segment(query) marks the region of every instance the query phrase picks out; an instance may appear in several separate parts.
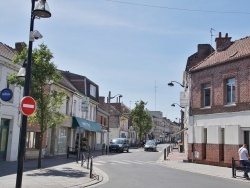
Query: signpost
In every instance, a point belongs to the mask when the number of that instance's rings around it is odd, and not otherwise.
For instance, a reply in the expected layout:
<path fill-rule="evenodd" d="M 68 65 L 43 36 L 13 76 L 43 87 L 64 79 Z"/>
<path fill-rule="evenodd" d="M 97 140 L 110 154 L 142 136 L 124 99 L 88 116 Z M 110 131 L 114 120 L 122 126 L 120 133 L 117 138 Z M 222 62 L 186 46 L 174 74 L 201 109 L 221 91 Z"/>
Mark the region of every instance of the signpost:
<path fill-rule="evenodd" d="M 25 97 L 24 96 L 21 102 L 21 110 L 22 114 L 26 115 L 27 116 L 32 115 L 36 110 L 36 102 L 32 97 L 28 96 Z"/>

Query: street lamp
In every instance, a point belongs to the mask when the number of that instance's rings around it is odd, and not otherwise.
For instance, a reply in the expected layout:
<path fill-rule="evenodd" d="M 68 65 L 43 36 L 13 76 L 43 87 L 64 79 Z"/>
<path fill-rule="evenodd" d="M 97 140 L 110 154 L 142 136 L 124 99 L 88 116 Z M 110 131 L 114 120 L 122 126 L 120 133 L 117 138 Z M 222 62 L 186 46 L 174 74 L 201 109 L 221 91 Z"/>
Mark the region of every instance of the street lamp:
<path fill-rule="evenodd" d="M 112 97 L 111 96 L 111 91 L 109 91 L 108 102 L 107 100 L 108 104 L 108 112 L 110 115 L 110 100 L 118 96 L 119 97 L 119 101 L 120 103 L 120 98 L 123 97 L 121 94 L 118 94 Z M 108 147 L 109 145 L 109 135 L 110 121 L 110 116 L 109 114 L 108 124 L 108 128 L 107 133 L 108 139 L 107 137 L 108 141 Z"/>
<path fill-rule="evenodd" d="M 176 103 L 171 104 L 172 107 L 176 107 L 174 106 L 177 105 L 181 108 L 186 108 L 184 107 L 183 107 Z"/>
<path fill-rule="evenodd" d="M 32 5 L 31 8 L 30 30 L 30 34 L 28 52 L 28 58 L 26 68 L 24 88 L 24 96 L 29 96 L 30 94 L 31 74 L 31 67 L 32 61 L 31 63 L 32 57 L 32 51 L 33 41 L 31 35 L 35 38 L 41 38 L 41 36 L 34 36 L 34 22 L 35 18 L 47 18 L 51 17 L 51 14 L 47 3 L 46 0 L 31 0 Z M 26 142 L 27 128 L 27 117 L 26 115 L 22 115 L 22 124 L 20 132 L 19 140 L 18 161 L 17 169 L 16 184 L 16 188 L 21 188 L 22 184 L 23 166 L 25 151 Z M 36 7 L 35 4 L 36 1 L 39 1 L 36 3 Z"/>
<path fill-rule="evenodd" d="M 176 81 L 171 81 L 169 84 L 168 82 L 168 86 L 172 87 L 173 85 L 174 87 L 174 83 L 173 82 L 178 83 L 181 87 L 185 88 L 183 87 L 188 88 L 188 86 L 184 86 L 184 85 Z"/>

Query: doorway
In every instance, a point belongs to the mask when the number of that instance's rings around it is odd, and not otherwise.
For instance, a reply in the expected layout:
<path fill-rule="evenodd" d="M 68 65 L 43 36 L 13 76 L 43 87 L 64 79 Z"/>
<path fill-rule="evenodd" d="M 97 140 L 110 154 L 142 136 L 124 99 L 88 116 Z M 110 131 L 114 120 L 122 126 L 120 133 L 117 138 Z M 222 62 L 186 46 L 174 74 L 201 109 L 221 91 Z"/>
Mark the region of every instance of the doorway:
<path fill-rule="evenodd" d="M 250 131 L 244 131 L 244 143 L 247 144 L 248 150 L 249 152 L 250 148 Z"/>
<path fill-rule="evenodd" d="M 8 144 L 9 127 L 10 123 L 10 119 L 6 119 L 2 118 L 1 120 L 0 129 L 0 161 L 6 161 L 7 148 Z"/>

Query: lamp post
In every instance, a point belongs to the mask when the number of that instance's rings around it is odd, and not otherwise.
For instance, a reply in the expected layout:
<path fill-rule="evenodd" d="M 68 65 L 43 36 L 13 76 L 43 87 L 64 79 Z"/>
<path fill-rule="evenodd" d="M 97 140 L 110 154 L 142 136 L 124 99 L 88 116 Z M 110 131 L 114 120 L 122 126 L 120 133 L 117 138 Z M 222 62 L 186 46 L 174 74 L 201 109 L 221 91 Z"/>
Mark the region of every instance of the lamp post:
<path fill-rule="evenodd" d="M 120 102 L 120 98 L 123 96 L 120 94 L 118 94 L 112 97 L 111 96 L 111 91 L 109 91 L 108 102 L 107 100 L 108 104 L 108 111 L 109 115 L 108 124 L 108 129 L 107 133 L 109 133 L 107 135 L 108 139 L 107 137 L 108 141 L 108 147 L 109 145 L 109 135 L 110 121 L 110 100 L 116 97 L 117 95 L 119 98 L 119 104 Z"/>
<path fill-rule="evenodd" d="M 184 86 L 184 85 L 176 81 L 170 81 L 172 82 L 168 83 L 168 86 L 172 87 L 173 85 L 174 87 L 174 83 L 178 83 L 180 86 L 184 88 L 184 87 L 187 88 L 188 88 L 188 86 Z"/>
<path fill-rule="evenodd" d="M 186 108 L 184 107 L 183 107 L 176 103 L 171 104 L 172 107 L 176 107 L 174 106 L 177 105 L 181 108 Z"/>
<path fill-rule="evenodd" d="M 182 109 L 180 110 L 181 114 L 181 119 L 179 120 L 182 120 L 178 123 L 180 123 L 181 131 L 182 131 L 181 134 L 181 141 L 182 145 L 180 145 L 180 152 L 183 152 L 184 150 L 184 132 L 181 130 L 184 130 L 184 112 Z M 177 105 L 181 108 L 182 108 L 185 108 L 176 103 L 174 103 L 170 106 L 176 107 L 174 106 Z"/>
<path fill-rule="evenodd" d="M 40 0 L 36 3 L 36 7 L 34 2 L 38 0 L 31 0 L 32 5 L 31 8 L 30 30 L 30 34 L 28 52 L 28 58 L 26 68 L 25 78 L 24 89 L 24 97 L 30 95 L 31 75 L 32 53 L 32 49 L 34 38 L 41 38 L 38 36 L 34 36 L 33 30 L 34 28 L 34 21 L 36 17 L 47 18 L 51 17 L 51 14 L 47 3 L 46 0 Z M 18 158 L 17 172 L 16 181 L 16 188 L 21 188 L 22 184 L 23 167 L 25 151 L 26 142 L 27 128 L 27 117 L 26 115 L 22 115 L 22 125 L 20 129 L 19 143 Z"/>

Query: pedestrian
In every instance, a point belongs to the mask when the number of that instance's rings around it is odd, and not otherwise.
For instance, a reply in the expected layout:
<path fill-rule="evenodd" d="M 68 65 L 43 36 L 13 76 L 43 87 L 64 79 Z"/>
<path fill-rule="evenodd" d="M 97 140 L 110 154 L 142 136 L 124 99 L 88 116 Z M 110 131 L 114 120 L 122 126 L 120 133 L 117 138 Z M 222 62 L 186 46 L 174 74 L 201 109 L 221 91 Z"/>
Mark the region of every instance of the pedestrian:
<path fill-rule="evenodd" d="M 239 149 L 238 151 L 240 163 L 242 166 L 250 167 L 250 163 L 249 158 L 250 160 L 247 148 L 247 145 L 246 144 L 242 144 L 244 145 L 240 148 Z M 249 180 L 249 178 L 248 174 L 249 170 L 245 170 L 244 173 L 244 177 Z"/>

